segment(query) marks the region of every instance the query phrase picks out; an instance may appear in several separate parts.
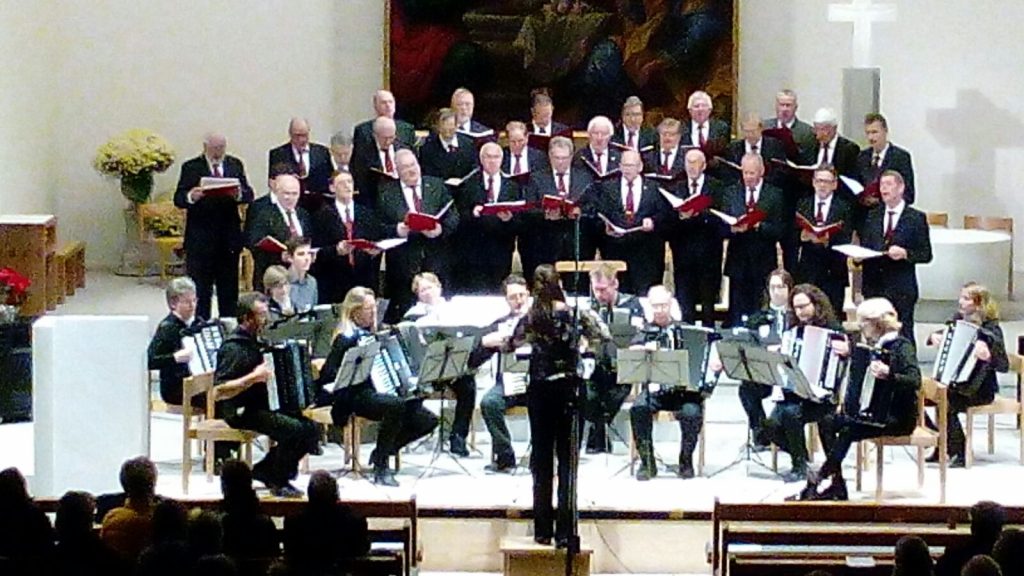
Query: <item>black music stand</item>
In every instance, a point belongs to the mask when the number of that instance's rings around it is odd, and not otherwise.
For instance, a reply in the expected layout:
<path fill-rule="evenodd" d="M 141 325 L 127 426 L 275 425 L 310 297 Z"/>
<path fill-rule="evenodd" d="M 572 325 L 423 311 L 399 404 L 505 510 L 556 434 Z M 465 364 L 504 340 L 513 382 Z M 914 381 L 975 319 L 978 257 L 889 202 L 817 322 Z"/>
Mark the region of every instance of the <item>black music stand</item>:
<path fill-rule="evenodd" d="M 379 353 L 380 343 L 375 340 L 366 344 L 355 346 L 346 351 L 343 357 L 334 382 L 324 386 L 324 390 L 330 393 L 367 381 L 370 377 L 374 360 Z M 345 470 L 340 475 L 363 478 L 358 465 L 353 465 L 351 469 Z M 339 426 L 344 426 L 344 423 L 335 423 Z M 358 452 L 354 450 L 353 455 Z"/>
<path fill-rule="evenodd" d="M 442 392 L 441 405 L 441 416 L 439 420 L 438 437 L 433 456 L 427 465 L 427 469 L 419 478 L 430 476 L 438 469 L 434 465 L 441 453 L 445 436 L 444 417 L 443 419 L 444 405 L 443 389 L 445 385 L 469 374 L 468 361 L 475 344 L 475 338 L 471 336 L 442 338 L 430 343 L 427 347 L 421 362 L 417 385 L 421 390 L 428 384 L 433 390 Z M 453 455 L 449 452 L 448 457 L 466 474 L 472 476 L 468 469 Z"/>
<path fill-rule="evenodd" d="M 689 351 L 684 349 L 664 350 L 640 349 L 618 349 L 617 354 L 617 383 L 623 385 L 642 385 L 649 408 L 651 396 L 650 385 L 656 382 L 665 387 L 691 389 L 695 387 L 691 380 L 689 360 Z M 636 459 L 631 453 L 629 460 L 625 466 L 612 475 L 615 476 L 632 467 Z M 662 465 L 669 466 L 662 461 Z"/>

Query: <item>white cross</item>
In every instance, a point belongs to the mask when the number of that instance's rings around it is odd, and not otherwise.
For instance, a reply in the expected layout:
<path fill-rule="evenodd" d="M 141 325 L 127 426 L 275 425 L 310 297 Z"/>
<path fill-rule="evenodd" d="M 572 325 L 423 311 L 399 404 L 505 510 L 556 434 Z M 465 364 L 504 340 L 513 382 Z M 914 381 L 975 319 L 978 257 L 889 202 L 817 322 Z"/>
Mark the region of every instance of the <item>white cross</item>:
<path fill-rule="evenodd" d="M 894 4 L 872 4 L 872 0 L 851 0 L 851 4 L 829 4 L 828 9 L 828 21 L 833 22 L 849 22 L 853 24 L 852 56 L 854 67 L 871 67 L 871 35 L 873 22 L 892 22 L 896 20 L 898 7 Z"/>

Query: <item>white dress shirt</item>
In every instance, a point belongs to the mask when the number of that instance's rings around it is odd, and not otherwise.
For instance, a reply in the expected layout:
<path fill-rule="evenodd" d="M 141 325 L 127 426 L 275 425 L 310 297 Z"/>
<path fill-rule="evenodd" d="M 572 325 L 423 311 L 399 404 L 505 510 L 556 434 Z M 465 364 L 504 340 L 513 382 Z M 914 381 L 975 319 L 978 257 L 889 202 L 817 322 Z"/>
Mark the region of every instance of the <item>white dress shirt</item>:
<path fill-rule="evenodd" d="M 890 212 L 892 212 L 892 226 L 893 230 L 897 229 L 899 220 L 906 206 L 905 201 L 901 201 L 897 206 L 890 208 L 883 204 L 885 211 L 882 220 L 882 231 L 884 235 L 888 227 Z"/>

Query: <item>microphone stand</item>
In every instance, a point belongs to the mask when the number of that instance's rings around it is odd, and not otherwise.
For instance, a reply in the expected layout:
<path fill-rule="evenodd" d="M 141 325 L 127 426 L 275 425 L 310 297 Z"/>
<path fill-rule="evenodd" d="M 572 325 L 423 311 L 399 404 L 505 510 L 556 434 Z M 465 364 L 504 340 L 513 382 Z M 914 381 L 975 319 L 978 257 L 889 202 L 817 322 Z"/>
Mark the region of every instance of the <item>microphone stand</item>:
<path fill-rule="evenodd" d="M 578 487 L 579 445 L 581 404 L 584 398 L 584 379 L 578 374 L 572 381 L 572 390 L 567 411 L 570 418 L 569 458 L 569 471 L 566 492 L 568 496 L 567 506 L 569 510 L 570 524 L 566 541 L 565 576 L 574 576 L 576 557 L 580 552 L 581 545 L 579 533 Z M 573 308 L 572 335 L 574 366 L 579 367 L 581 362 L 579 343 L 581 334 L 579 304 L 580 247 L 581 241 L 581 220 L 583 215 L 582 211 L 573 220 L 573 253 L 574 261 L 573 292 L 577 300 Z"/>

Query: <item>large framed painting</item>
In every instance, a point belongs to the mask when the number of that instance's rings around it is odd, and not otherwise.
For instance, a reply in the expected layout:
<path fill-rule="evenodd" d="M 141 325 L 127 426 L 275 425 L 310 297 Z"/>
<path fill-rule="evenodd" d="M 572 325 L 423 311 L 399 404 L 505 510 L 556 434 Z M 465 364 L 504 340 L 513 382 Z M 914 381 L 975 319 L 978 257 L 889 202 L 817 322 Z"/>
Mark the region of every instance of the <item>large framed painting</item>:
<path fill-rule="evenodd" d="M 736 90 L 736 7 L 731 0 L 386 0 L 385 82 L 395 94 L 401 116 L 424 128 L 433 111 L 449 104 L 451 92 L 462 85 L 475 92 L 477 119 L 496 128 L 513 119 L 529 119 L 529 93 L 533 88 L 547 87 L 555 102 L 555 119 L 581 129 L 592 116 L 602 114 L 618 119 L 624 99 L 637 94 L 644 102 L 652 124 L 667 116 L 685 118 L 687 95 L 700 88 L 713 96 L 717 117 L 731 120 Z"/>

